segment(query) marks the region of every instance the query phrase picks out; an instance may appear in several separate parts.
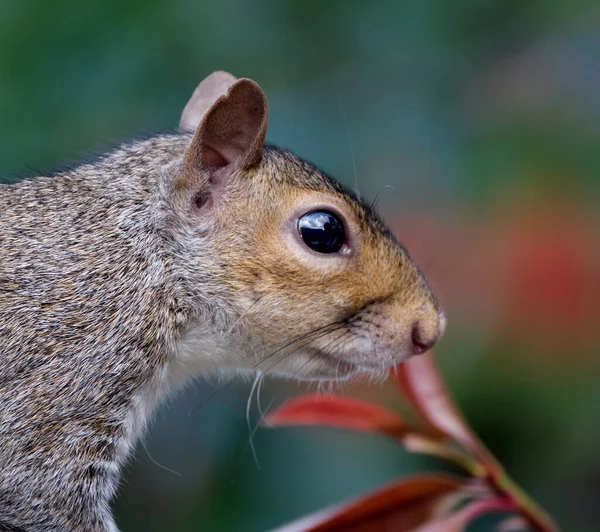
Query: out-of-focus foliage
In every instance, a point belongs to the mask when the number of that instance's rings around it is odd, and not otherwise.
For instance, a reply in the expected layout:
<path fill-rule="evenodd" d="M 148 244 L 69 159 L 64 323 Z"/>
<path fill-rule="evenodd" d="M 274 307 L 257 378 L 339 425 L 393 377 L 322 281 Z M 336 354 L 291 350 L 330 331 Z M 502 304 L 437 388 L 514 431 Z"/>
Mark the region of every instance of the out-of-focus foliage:
<path fill-rule="evenodd" d="M 518 530 L 530 528 L 538 532 L 553 532 L 557 529 L 551 518 L 516 485 L 470 427 L 453 400 L 430 354 L 414 358 L 391 370 L 390 375 L 404 400 L 410 405 L 418 423 L 408 423 L 393 412 L 371 403 L 333 394 L 307 394 L 288 402 L 265 418 L 266 425 L 273 426 L 314 425 L 361 431 L 392 438 L 410 452 L 422 453 L 443 458 L 464 471 L 460 477 L 437 474 L 424 474 L 401 480 L 358 499 L 338 504 L 297 520 L 277 530 L 283 532 L 381 532 L 393 530 L 416 532 L 463 532 L 480 516 L 494 512 L 512 514 L 494 530 L 505 531 L 505 523 L 518 524 Z"/>
<path fill-rule="evenodd" d="M 175 127 L 185 102 L 201 78 L 217 68 L 256 79 L 266 91 L 272 107 L 269 140 L 297 150 L 373 200 L 429 276 L 449 316 L 448 334 L 437 350 L 438 359 L 466 417 L 517 481 L 556 517 L 565 530 L 595 531 L 600 521 L 600 405 L 597 324 L 600 320 L 600 68 L 600 9 L 594 1 L 535 0 L 531 1 L 303 1 L 95 0 L 85 1 L 0 0 L 0 172 L 7 178 L 23 177 L 76 162 L 121 140 Z M 244 418 L 249 384 L 231 385 L 206 402 L 216 385 L 201 382 L 162 408 L 126 472 L 115 510 L 122 530 L 264 530 L 349 497 L 358 496 L 397 477 L 423 469 L 428 459 L 398 452 L 394 444 L 360 435 L 296 430 L 251 432 Z M 283 383 L 270 383 L 261 393 L 262 411 L 305 389 Z M 345 391 L 390 406 L 397 405 L 393 389 L 356 384 Z M 261 415 L 254 400 L 251 428 Z"/>

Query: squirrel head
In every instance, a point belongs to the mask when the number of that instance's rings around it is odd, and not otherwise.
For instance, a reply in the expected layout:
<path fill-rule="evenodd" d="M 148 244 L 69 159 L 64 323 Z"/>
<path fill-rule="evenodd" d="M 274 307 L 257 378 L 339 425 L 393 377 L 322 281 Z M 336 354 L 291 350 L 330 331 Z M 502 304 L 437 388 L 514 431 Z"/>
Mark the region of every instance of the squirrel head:
<path fill-rule="evenodd" d="M 331 177 L 289 152 L 265 144 L 269 108 L 263 89 L 250 79 L 238 79 L 224 72 L 214 72 L 199 85 L 184 110 L 179 128 L 191 139 L 181 160 L 164 172 L 162 188 L 176 225 L 186 236 L 177 256 L 187 256 L 185 269 L 190 288 L 199 279 L 201 304 L 182 337 L 177 353 L 186 360 L 203 359 L 207 368 L 211 367 L 207 358 L 220 357 L 220 366 L 274 373 L 304 380 L 345 378 L 357 373 L 385 374 L 389 367 L 429 349 L 445 331 L 445 317 L 420 270 L 372 209 Z"/>

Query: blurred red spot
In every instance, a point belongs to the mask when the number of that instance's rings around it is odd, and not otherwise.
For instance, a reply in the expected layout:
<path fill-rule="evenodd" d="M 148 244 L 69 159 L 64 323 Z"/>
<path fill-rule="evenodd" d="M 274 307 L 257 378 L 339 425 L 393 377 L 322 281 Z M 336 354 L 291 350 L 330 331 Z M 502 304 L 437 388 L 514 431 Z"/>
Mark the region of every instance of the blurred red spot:
<path fill-rule="evenodd" d="M 571 360 L 574 352 L 589 353 L 595 341 L 595 326 L 600 319 L 600 225 L 585 206 L 566 202 L 562 204 L 513 206 L 494 210 L 486 218 L 438 218 L 431 212 L 426 219 L 409 218 L 393 220 L 392 227 L 425 272 L 449 317 L 450 326 L 486 334 L 493 340 L 518 346 L 521 351 L 544 352 L 556 359 Z"/>

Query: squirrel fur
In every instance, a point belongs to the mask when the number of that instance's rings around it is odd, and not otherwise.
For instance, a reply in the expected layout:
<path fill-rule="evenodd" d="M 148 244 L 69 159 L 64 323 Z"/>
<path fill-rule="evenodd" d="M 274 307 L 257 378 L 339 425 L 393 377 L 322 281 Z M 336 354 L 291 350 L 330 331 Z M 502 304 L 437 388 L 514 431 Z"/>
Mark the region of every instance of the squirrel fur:
<path fill-rule="evenodd" d="M 415 345 L 427 348 L 443 333 L 445 319 L 421 272 L 372 210 L 328 175 L 289 152 L 265 144 L 268 108 L 264 93 L 254 82 L 217 71 L 202 82 L 183 113 L 180 132 L 127 144 L 93 162 L 51 177 L 38 177 L 0 188 L 0 531 L 117 531 L 109 506 L 119 484 L 119 472 L 156 404 L 173 389 L 200 372 L 259 371 L 299 379 L 333 380 L 363 373 L 378 374 L 415 353 Z M 321 256 L 304 247 L 292 222 L 301 213 L 325 207 L 344 218 L 349 243 L 342 253 Z"/>

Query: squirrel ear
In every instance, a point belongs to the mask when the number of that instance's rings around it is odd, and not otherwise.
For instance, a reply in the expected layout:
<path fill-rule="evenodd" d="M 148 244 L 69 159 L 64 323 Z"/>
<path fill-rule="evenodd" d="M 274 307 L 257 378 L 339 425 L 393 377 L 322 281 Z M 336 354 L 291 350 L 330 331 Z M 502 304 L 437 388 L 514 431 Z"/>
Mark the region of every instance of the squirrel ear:
<path fill-rule="evenodd" d="M 192 96 L 184 108 L 180 121 L 179 128 L 181 132 L 191 133 L 195 132 L 205 114 L 221 95 L 227 94 L 228 89 L 238 80 L 232 75 L 223 71 L 216 71 L 211 74 L 202 81 L 195 90 Z"/>
<path fill-rule="evenodd" d="M 189 128 L 199 117 L 203 113 L 186 156 L 186 163 L 189 169 L 207 168 L 218 169 L 234 164 L 236 167 L 247 168 L 259 162 L 261 156 L 266 135 L 268 118 L 268 105 L 265 94 L 256 83 L 248 79 L 236 79 L 232 76 L 223 72 L 216 72 L 204 80 L 197 89 L 183 113 L 181 124 L 181 129 Z"/>

